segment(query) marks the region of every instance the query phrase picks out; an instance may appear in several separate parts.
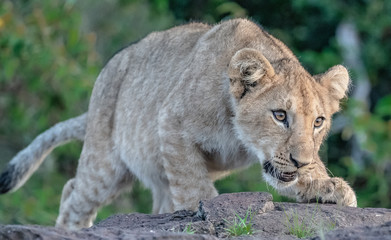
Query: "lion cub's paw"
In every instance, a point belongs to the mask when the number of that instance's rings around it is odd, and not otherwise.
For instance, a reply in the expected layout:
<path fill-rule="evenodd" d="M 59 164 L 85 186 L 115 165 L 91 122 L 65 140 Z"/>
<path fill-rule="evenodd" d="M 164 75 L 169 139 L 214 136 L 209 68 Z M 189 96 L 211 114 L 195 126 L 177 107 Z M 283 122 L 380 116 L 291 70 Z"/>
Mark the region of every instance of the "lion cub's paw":
<path fill-rule="evenodd" d="M 329 188 L 327 192 L 331 193 L 326 196 L 322 197 L 323 202 L 334 202 L 338 205 L 343 206 L 357 207 L 357 201 L 356 196 L 353 190 L 348 184 L 347 182 L 340 178 L 334 177 L 335 178 L 330 178 L 326 187 Z"/>

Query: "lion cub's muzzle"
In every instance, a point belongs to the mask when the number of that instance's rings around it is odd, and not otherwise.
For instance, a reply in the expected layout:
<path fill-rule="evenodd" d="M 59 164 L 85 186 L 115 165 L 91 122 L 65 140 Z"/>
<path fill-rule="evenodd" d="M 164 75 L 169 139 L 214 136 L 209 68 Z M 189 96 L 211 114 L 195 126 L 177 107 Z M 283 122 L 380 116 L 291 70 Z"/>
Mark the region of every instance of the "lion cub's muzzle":
<path fill-rule="evenodd" d="M 283 182 L 290 182 L 296 180 L 296 179 L 298 175 L 297 171 L 289 172 L 285 172 L 280 170 L 273 166 L 273 164 L 269 161 L 267 161 L 263 163 L 263 168 L 266 174 L 269 174 L 275 178 Z"/>
<path fill-rule="evenodd" d="M 294 165 L 295 167 L 300 168 L 305 166 L 309 164 L 311 162 L 303 162 L 299 161 L 294 158 L 293 157 L 291 153 L 289 157 L 290 159 L 290 160 Z"/>

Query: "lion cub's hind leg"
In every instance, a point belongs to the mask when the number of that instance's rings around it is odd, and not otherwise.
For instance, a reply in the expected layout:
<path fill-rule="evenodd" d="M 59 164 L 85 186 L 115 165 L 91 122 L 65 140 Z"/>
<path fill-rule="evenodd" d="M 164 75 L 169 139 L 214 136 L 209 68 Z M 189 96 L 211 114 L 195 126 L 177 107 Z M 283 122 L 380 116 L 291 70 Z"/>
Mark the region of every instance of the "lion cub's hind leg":
<path fill-rule="evenodd" d="M 131 186 L 132 181 L 132 177 L 126 167 L 118 161 L 114 164 L 113 158 L 103 158 L 99 156 L 91 154 L 87 156 L 82 154 L 76 177 L 68 181 L 64 187 L 60 207 L 60 213 L 56 222 L 56 227 L 71 229 L 78 229 L 92 226 L 93 221 L 99 208 L 108 203 L 118 196 L 124 189 Z"/>

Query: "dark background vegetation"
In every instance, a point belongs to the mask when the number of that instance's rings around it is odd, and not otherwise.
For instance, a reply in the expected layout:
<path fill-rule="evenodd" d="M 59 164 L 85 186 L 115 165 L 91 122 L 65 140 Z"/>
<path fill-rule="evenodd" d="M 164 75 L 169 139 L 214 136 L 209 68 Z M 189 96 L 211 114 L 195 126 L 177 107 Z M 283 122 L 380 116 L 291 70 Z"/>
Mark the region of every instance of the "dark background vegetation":
<path fill-rule="evenodd" d="M 117 50 L 143 37 L 151 31 L 161 30 L 191 21 L 204 21 L 212 24 L 235 17 L 247 17 L 261 24 L 265 29 L 288 45 L 311 74 L 325 72 L 331 66 L 342 63 L 349 68 L 353 82 L 351 96 L 343 105 L 343 111 L 335 117 L 334 127 L 320 153 L 332 174 L 345 178 L 356 189 L 359 207 L 391 207 L 391 63 L 391 0 L 277 0 L 273 1 L 251 0 L 234 1 L 222 0 L 116 0 L 110 1 L 78 0 L 2 0 L 0 4 L 0 169 L 20 150 L 27 145 L 41 132 L 58 122 L 78 115 L 86 111 L 91 90 L 100 69 Z M 73 178 L 82 144 L 76 142 L 56 149 L 23 188 L 14 193 L 0 196 L 0 224 L 42 224 L 53 225 L 57 215 L 62 187 L 68 179 Z M 275 201 L 285 200 L 262 181 L 259 165 L 246 169 L 216 183 L 220 192 L 255 191 L 268 191 L 273 193 Z M 98 216 L 98 220 L 118 212 L 124 213 L 134 211 L 149 212 L 151 207 L 150 192 L 138 183 L 132 193 L 126 193 L 110 205 L 102 209 Z M 337 33 L 346 24 L 353 29 L 353 37 L 344 38 L 348 41 L 354 39 L 358 45 L 342 45 Z M 352 48 L 353 57 L 346 54 Z"/>

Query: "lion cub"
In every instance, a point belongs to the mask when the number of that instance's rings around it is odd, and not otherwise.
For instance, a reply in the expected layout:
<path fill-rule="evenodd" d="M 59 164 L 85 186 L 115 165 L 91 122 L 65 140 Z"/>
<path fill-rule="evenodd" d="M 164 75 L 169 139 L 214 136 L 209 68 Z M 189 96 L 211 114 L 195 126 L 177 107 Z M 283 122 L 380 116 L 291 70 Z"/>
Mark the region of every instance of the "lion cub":
<path fill-rule="evenodd" d="M 285 45 L 249 20 L 235 19 L 214 26 L 198 23 L 193 23 L 154 33 L 116 54 L 103 69 L 97 79 L 92 94 L 88 112 L 80 116 L 57 124 L 37 137 L 29 146 L 14 157 L 0 177 L 0 193 L 14 191 L 22 185 L 38 167 L 53 148 L 72 139 L 83 140 L 84 144 L 75 178 L 68 181 L 63 190 L 59 216 L 55 226 L 71 229 L 77 229 L 91 226 L 99 207 L 109 202 L 124 189 L 130 187 L 135 178 L 139 179 L 153 192 L 153 213 L 161 213 L 184 209 L 196 209 L 200 199 L 209 199 L 218 195 L 213 182 L 235 169 L 245 167 L 258 162 L 262 163 L 264 179 L 282 194 L 306 203 L 316 198 L 321 202 L 332 202 L 347 206 L 356 206 L 356 195 L 350 186 L 340 178 L 330 178 L 317 152 L 330 127 L 332 114 L 339 110 L 339 102 L 346 94 L 349 83 L 349 74 L 343 66 L 334 66 L 323 74 L 312 76 L 302 67 L 297 59 Z"/>

